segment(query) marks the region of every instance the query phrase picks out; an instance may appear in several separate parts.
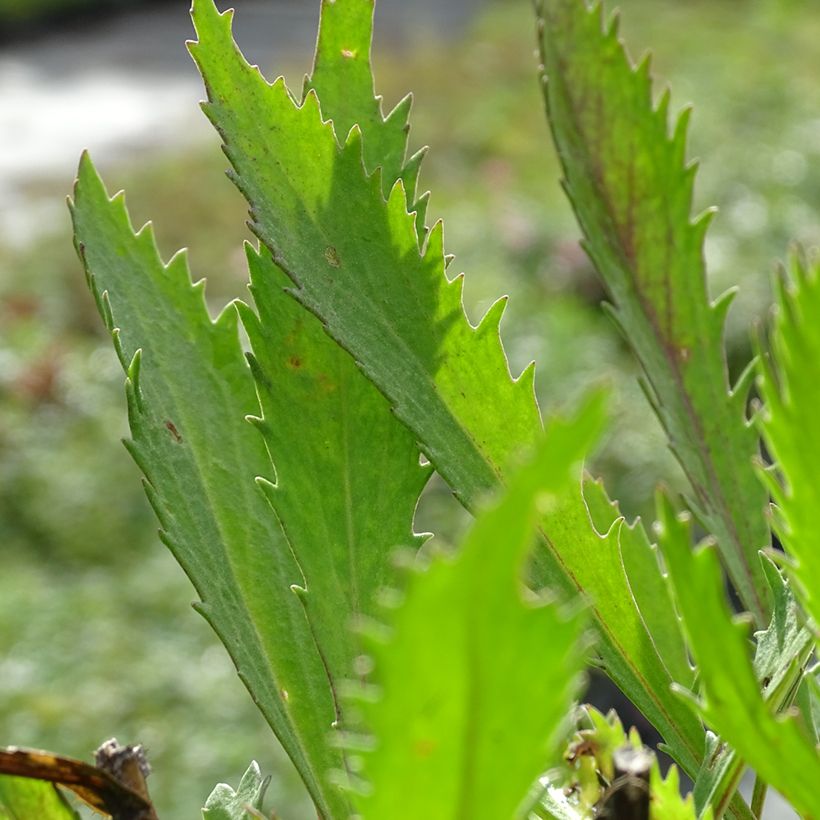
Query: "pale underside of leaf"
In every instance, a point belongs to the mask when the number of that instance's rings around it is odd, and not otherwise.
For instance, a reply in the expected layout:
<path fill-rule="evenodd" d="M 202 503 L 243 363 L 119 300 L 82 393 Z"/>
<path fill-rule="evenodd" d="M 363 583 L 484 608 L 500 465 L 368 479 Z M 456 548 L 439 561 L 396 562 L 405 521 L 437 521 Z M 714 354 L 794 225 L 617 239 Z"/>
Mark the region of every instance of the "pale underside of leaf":
<path fill-rule="evenodd" d="M 209 796 L 202 811 L 202 820 L 254 820 L 251 811 L 261 812 L 265 793 L 270 781 L 270 777 L 263 777 L 257 763 L 253 761 L 242 777 L 236 790 L 224 783 L 218 784 Z"/>

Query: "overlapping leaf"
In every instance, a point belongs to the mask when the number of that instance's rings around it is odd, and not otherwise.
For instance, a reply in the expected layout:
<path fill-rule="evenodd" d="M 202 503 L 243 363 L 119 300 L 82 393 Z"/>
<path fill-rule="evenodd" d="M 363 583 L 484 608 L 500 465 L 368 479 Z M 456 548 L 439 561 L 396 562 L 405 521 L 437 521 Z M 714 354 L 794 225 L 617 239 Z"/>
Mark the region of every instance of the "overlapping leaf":
<path fill-rule="evenodd" d="M 280 79 L 271 85 L 242 59 L 231 38 L 229 15 L 219 15 L 211 0 L 196 0 L 193 17 L 200 41 L 190 47 L 205 79 L 209 100 L 204 109 L 224 137 L 235 180 L 251 205 L 252 225 L 278 264 L 298 286 L 294 296 L 320 316 L 328 332 L 342 344 L 389 399 L 397 414 L 419 438 L 422 448 L 467 507 L 474 508 L 484 493 L 502 484 L 512 456 L 541 437 L 541 420 L 533 397 L 531 368 L 517 381 L 511 379 L 498 333 L 504 300 L 497 301 L 476 329 L 467 322 L 461 304 L 461 280 L 447 281 L 440 223 L 431 230 L 421 248 L 402 182 L 393 186 L 385 202 L 380 170 L 366 176 L 360 131 L 355 126 L 341 147 L 313 92 L 297 105 Z M 549 548 L 538 550 L 536 583 L 589 595 L 601 634 L 601 650 L 609 673 L 659 728 L 688 772 L 696 771 L 704 743 L 699 723 L 669 692 L 671 680 L 632 597 L 618 554 L 617 527 L 604 538 L 593 531 L 579 487 L 573 487 L 542 527 Z"/>
<path fill-rule="evenodd" d="M 820 461 L 820 428 L 817 411 L 820 406 L 820 270 L 817 263 L 808 264 L 796 254 L 792 256 L 789 280 L 785 276 L 779 281 L 778 304 L 771 331 L 771 362 L 762 369 L 761 390 L 765 405 L 762 428 L 767 447 L 773 458 L 779 476 L 770 472 L 768 485 L 778 509 L 775 521 L 779 537 L 792 561 L 788 565 L 798 596 L 814 623 L 815 635 L 820 621 L 820 487 L 817 480 L 817 466 Z"/>
<path fill-rule="evenodd" d="M 580 617 L 566 615 L 555 603 L 522 601 L 522 572 L 525 556 L 532 547 L 537 516 L 568 483 L 571 468 L 582 458 L 602 423 L 601 403 L 596 400 L 573 421 L 548 434 L 531 461 L 515 473 L 498 504 L 481 513 L 456 558 L 438 559 L 424 572 L 411 572 L 400 604 L 386 616 L 387 632 L 376 630 L 370 642 L 374 670 L 360 704 L 365 724 L 373 733 L 373 749 L 362 754 L 362 774 L 367 786 L 356 800 L 363 818 L 501 818 L 521 816 L 522 805 L 539 773 L 554 762 L 555 748 L 583 667 Z"/>
<path fill-rule="evenodd" d="M 243 419 L 258 407 L 251 375 L 240 346 L 235 311 L 230 307 L 213 323 L 207 313 L 201 284 L 192 287 L 184 255 L 177 255 L 166 267 L 160 259 L 149 226 L 134 234 L 121 195 L 110 200 L 87 155 L 81 162 L 72 210 L 77 248 L 86 267 L 90 286 L 128 375 L 127 388 L 132 439 L 127 446 L 146 476 L 146 491 L 162 525 L 162 537 L 189 576 L 202 601 L 196 606 L 224 642 L 245 684 L 301 774 L 322 813 L 342 815 L 343 798 L 325 782 L 324 774 L 340 764 L 340 757 L 324 742 L 336 716 L 328 680 L 302 607 L 289 586 L 305 582 L 273 513 L 252 479 L 272 472 L 262 437 Z"/>
<path fill-rule="evenodd" d="M 752 464 L 758 440 L 745 418 L 747 379 L 729 392 L 722 338 L 729 294 L 713 305 L 708 300 L 702 245 L 709 215 L 690 220 L 694 167 L 685 163 L 687 112 L 679 117 L 671 137 L 668 132 L 668 92 L 654 108 L 648 59 L 633 69 L 617 36 L 617 19 L 604 27 L 600 2 L 590 9 L 584 0 L 537 0 L 546 100 L 553 136 L 564 171 L 565 186 L 586 239 L 586 247 L 613 298 L 613 314 L 644 368 L 646 393 L 666 431 L 672 449 L 691 482 L 693 510 L 718 540 L 723 561 L 742 599 L 762 627 L 768 622 L 768 590 L 756 554 L 770 542 L 764 512 L 767 498 L 755 476 Z"/>
<path fill-rule="evenodd" d="M 820 774 L 820 754 L 794 716 L 775 715 L 776 704 L 767 703 L 750 656 L 747 626 L 733 621 L 725 596 L 718 560 L 714 548 L 707 547 L 691 551 L 689 523 L 676 516 L 668 500 L 662 497 L 660 504 L 661 548 L 684 622 L 690 649 L 699 670 L 700 691 L 697 704 L 707 723 L 763 780 L 778 789 L 806 817 L 820 816 L 820 791 L 816 788 Z M 762 641 L 767 659 L 758 658 L 759 668 L 771 670 L 775 677 L 761 682 L 776 692 L 792 673 L 798 672 L 806 656 L 788 657 L 800 632 L 788 627 L 779 636 L 775 633 Z M 777 653 L 771 653 L 770 641 L 777 647 Z M 785 658 L 785 664 L 774 658 L 775 654 Z"/>
<path fill-rule="evenodd" d="M 259 317 L 243 305 L 240 310 L 253 348 L 252 364 L 264 417 L 257 420 L 276 468 L 276 484 L 264 480 L 262 485 L 281 522 L 307 583 L 299 592 L 335 692 L 336 683 L 349 676 L 361 648 L 351 626 L 357 617 L 370 612 L 375 592 L 390 581 L 391 555 L 397 548 L 417 548 L 421 538 L 412 534 L 412 522 L 418 498 L 430 469 L 420 467 L 415 439 L 391 412 L 387 401 L 357 368 L 348 355 L 325 334 L 318 320 L 282 291 L 287 279 L 273 264 L 268 253 L 248 249 L 251 288 Z"/>

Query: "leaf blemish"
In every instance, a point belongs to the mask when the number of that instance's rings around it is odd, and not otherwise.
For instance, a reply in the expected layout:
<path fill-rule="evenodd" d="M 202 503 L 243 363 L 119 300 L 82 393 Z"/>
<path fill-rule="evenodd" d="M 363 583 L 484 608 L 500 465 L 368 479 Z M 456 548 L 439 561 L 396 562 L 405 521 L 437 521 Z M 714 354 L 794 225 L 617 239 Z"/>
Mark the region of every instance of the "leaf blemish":
<path fill-rule="evenodd" d="M 341 55 L 346 58 L 351 59 L 355 58 L 357 56 L 357 52 L 355 50 L 347 49 L 341 49 Z"/>
<path fill-rule="evenodd" d="M 165 420 L 165 425 L 166 429 L 170 432 L 174 440 L 178 443 L 182 443 L 182 437 L 173 422 L 169 420 Z"/>
<path fill-rule="evenodd" d="M 332 267 L 336 268 L 340 267 L 341 262 L 337 250 L 332 246 L 328 246 L 326 249 L 324 254 L 327 261 Z"/>

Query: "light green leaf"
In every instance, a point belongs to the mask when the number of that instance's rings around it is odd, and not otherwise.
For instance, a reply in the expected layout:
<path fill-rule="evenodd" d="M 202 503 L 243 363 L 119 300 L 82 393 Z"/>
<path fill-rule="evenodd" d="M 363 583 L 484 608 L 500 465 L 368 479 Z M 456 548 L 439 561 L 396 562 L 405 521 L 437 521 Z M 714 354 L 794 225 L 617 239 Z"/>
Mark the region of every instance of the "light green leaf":
<path fill-rule="evenodd" d="M 325 779 L 325 773 L 340 764 L 340 757 L 325 742 L 335 716 L 329 683 L 302 607 L 289 586 L 305 582 L 272 511 L 252 479 L 272 472 L 263 439 L 243 418 L 258 408 L 252 379 L 238 340 L 236 312 L 230 307 L 213 323 L 205 306 L 202 283 L 192 286 L 184 254 L 177 255 L 167 266 L 160 260 L 149 225 L 134 234 L 121 195 L 110 200 L 87 155 L 81 161 L 72 212 L 77 249 L 86 267 L 89 283 L 127 374 L 127 390 L 132 439 L 127 446 L 146 476 L 146 491 L 161 523 L 163 538 L 196 587 L 202 602 L 196 605 L 226 646 L 242 679 L 300 773 L 322 813 L 342 815 L 344 799 Z"/>
<path fill-rule="evenodd" d="M 224 783 L 218 784 L 208 798 L 202 811 L 203 820 L 251 820 L 255 816 L 249 810 L 256 810 L 256 817 L 260 816 L 265 793 L 271 778 L 263 778 L 256 760 L 252 762 L 244 774 L 236 790 Z"/>
<path fill-rule="evenodd" d="M 771 327 L 771 363 L 764 364 L 760 381 L 765 410 L 761 415 L 763 436 L 780 478 L 770 472 L 767 483 L 776 505 L 775 525 L 782 543 L 791 560 L 786 567 L 795 584 L 795 591 L 813 622 L 816 636 L 820 617 L 820 489 L 817 479 L 817 466 L 820 461 L 820 429 L 816 412 L 820 406 L 820 268 L 817 263 L 809 264 L 793 253 L 788 278 L 785 274 L 779 281 L 777 308 Z"/>
<path fill-rule="evenodd" d="M 770 709 L 778 713 L 791 704 L 802 677 L 803 667 L 812 647 L 811 635 L 804 625 L 804 618 L 788 583 L 769 558 L 762 558 L 764 570 L 772 593 L 773 607 L 772 620 L 767 630 L 756 633 L 755 652 L 753 664 L 756 680 Z M 710 732 L 707 741 L 707 750 L 701 770 L 695 780 L 694 793 L 696 805 L 701 808 L 712 804 L 720 806 L 736 789 L 744 770 L 744 763 L 732 748 Z"/>
<path fill-rule="evenodd" d="M 469 818 L 493 820 L 521 815 L 528 794 L 539 773 L 552 763 L 572 698 L 578 689 L 583 662 L 581 619 L 544 600 L 523 599 L 522 568 L 532 546 L 537 515 L 554 504 L 568 481 L 571 467 L 582 458 L 601 424 L 601 407 L 596 401 L 577 420 L 550 431 L 530 462 L 515 473 L 500 501 L 480 515 L 456 558 L 439 558 L 424 572 L 411 572 L 402 602 L 387 617 L 387 629 L 372 630 L 371 653 L 374 668 L 360 703 L 365 725 L 372 731 L 374 748 L 361 754 L 361 773 L 367 785 L 357 802 L 363 818 Z"/>
<path fill-rule="evenodd" d="M 669 443 L 692 486 L 691 507 L 718 541 L 722 559 L 744 603 L 762 627 L 769 621 L 768 589 L 756 553 L 771 543 L 765 516 L 766 494 L 755 477 L 752 460 L 758 449 L 757 436 L 745 419 L 748 378 L 729 391 L 722 337 L 729 296 L 709 304 L 702 246 L 709 215 L 690 220 L 694 167 L 685 163 L 685 139 L 688 111 L 679 117 L 671 137 L 668 130 L 669 93 L 653 108 L 648 59 L 635 68 L 630 63 L 617 36 L 617 18 L 604 26 L 600 2 L 590 9 L 583 0 L 537 0 L 546 99 L 553 136 L 564 171 L 565 186 L 586 240 L 586 248 L 612 296 L 614 316 L 644 369 L 646 393 L 668 435 Z"/>
<path fill-rule="evenodd" d="M 358 369 L 352 359 L 325 334 L 318 320 L 282 291 L 288 280 L 273 264 L 266 250 L 259 254 L 248 247 L 252 291 L 259 317 L 242 304 L 240 310 L 253 350 L 252 365 L 264 417 L 255 421 L 261 430 L 276 469 L 276 483 L 261 483 L 283 526 L 305 578 L 305 588 L 298 591 L 335 692 L 338 682 L 352 675 L 354 660 L 361 652 L 360 641 L 351 626 L 358 616 L 371 612 L 375 592 L 390 582 L 391 556 L 396 548 L 416 549 L 423 539 L 412 534 L 412 523 L 418 497 L 431 469 L 420 467 L 415 438 L 393 414 L 387 401 Z M 337 720 L 341 719 L 340 706 L 336 698 Z"/>
<path fill-rule="evenodd" d="M 0 820 L 63 820 L 79 820 L 79 818 L 53 783 L 29 778 L 0 775 Z"/>
<path fill-rule="evenodd" d="M 671 681 L 688 686 L 694 681 L 694 671 L 689 662 L 680 620 L 675 613 L 669 586 L 660 569 L 656 546 L 651 543 L 639 518 L 629 525 L 625 524 L 618 530 L 618 543 L 623 575 L 654 646 L 667 671 Z M 584 497 L 594 525 L 599 532 L 607 532 L 620 516 L 618 506 L 609 499 L 602 483 L 587 480 L 584 485 Z"/>
<path fill-rule="evenodd" d="M 418 225 L 423 226 L 426 198 L 415 202 L 416 183 L 424 148 L 406 161 L 407 142 L 409 130 L 408 118 L 412 102 L 412 95 L 407 95 L 386 118 L 382 115 L 381 98 L 375 96 L 370 57 L 374 4 L 373 0 L 322 0 L 320 25 L 313 73 L 305 82 L 303 101 L 310 91 L 314 91 L 320 100 L 323 115 L 333 121 L 336 134 L 342 140 L 356 125 L 364 135 L 363 154 L 365 167 L 371 172 L 380 166 L 384 195 L 388 196 L 397 179 L 402 179 L 409 203 L 415 203 L 414 210 L 418 211 Z"/>
<path fill-rule="evenodd" d="M 776 788 L 805 816 L 820 816 L 820 755 L 794 716 L 778 716 L 762 694 L 749 651 L 748 625 L 733 621 L 725 596 L 719 563 L 714 549 L 710 545 L 692 552 L 690 545 L 690 523 L 676 516 L 668 499 L 661 497 L 659 502 L 660 544 L 684 623 L 691 653 L 697 665 L 701 689 L 696 705 L 707 723 L 763 780 Z M 801 659 L 797 658 L 794 664 L 799 668 Z"/>
<path fill-rule="evenodd" d="M 711 809 L 707 809 L 703 814 L 697 814 L 692 794 L 688 794 L 685 798 L 681 796 L 679 775 L 676 767 L 671 766 L 665 779 L 656 760 L 650 772 L 650 791 L 651 795 L 650 810 L 650 820 L 697 820 L 712 820 L 713 816 Z"/>
<path fill-rule="evenodd" d="M 461 307 L 461 280 L 447 280 L 440 223 L 430 231 L 420 252 L 414 217 L 410 214 L 401 181 L 384 201 L 380 171 L 365 176 L 360 131 L 354 127 L 341 147 L 313 92 L 298 106 L 280 79 L 271 85 L 243 60 L 230 35 L 230 14 L 219 15 L 211 0 L 196 0 L 193 15 L 199 39 L 190 49 L 205 79 L 209 100 L 204 109 L 224 137 L 235 180 L 251 204 L 253 227 L 285 273 L 299 285 L 294 296 L 321 317 L 327 331 L 349 351 L 418 438 L 421 448 L 467 507 L 474 510 L 485 493 L 501 486 L 514 455 L 540 438 L 543 429 L 532 391 L 532 367 L 517 381 L 511 379 L 498 331 L 504 300 L 497 301 L 476 329 L 469 324 Z M 592 530 L 579 486 L 575 486 L 541 528 L 548 548 L 536 551 L 534 583 L 589 597 L 601 632 L 599 645 L 608 672 L 665 736 L 681 766 L 694 775 L 703 749 L 703 733 L 695 717 L 668 691 L 672 681 L 635 606 L 619 559 L 616 528 L 604 539 Z"/>

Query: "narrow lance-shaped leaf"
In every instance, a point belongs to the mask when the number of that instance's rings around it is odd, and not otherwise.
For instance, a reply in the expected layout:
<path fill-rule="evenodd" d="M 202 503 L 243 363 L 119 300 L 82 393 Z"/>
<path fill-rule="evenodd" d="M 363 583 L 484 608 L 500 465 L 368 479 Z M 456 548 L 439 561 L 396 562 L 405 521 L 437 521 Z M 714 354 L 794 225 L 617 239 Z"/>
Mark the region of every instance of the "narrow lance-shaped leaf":
<path fill-rule="evenodd" d="M 240 311 L 253 348 L 252 364 L 263 413 L 259 423 L 276 469 L 276 485 L 263 481 L 264 488 L 283 525 L 307 584 L 300 593 L 335 694 L 337 682 L 350 675 L 361 649 L 357 635 L 349 628 L 355 619 L 370 612 L 374 593 L 390 581 L 390 556 L 396 548 L 416 548 L 422 539 L 413 535 L 412 522 L 418 498 L 431 468 L 421 468 L 415 438 L 392 412 L 389 403 L 356 366 L 352 359 L 325 333 L 318 319 L 283 292 L 289 280 L 273 263 L 267 250 L 257 253 L 248 248 L 252 292 L 258 315 L 241 304 Z M 363 118 L 369 135 L 395 159 L 390 168 L 398 176 L 404 167 L 407 124 L 383 118 L 373 93 L 368 58 L 373 9 L 371 0 L 340 0 L 323 4 L 313 79 L 323 81 L 326 105 L 336 113 L 366 107 L 371 116 Z M 336 698 L 337 718 L 343 718 Z"/>
<path fill-rule="evenodd" d="M 350 675 L 361 648 L 351 625 L 358 616 L 370 613 L 375 593 L 390 580 L 391 554 L 397 548 L 417 548 L 422 537 L 413 535 L 412 522 L 418 498 L 431 469 L 420 467 L 418 450 L 412 433 L 391 413 L 389 404 L 338 345 L 325 334 L 318 319 L 283 292 L 288 280 L 273 264 L 267 251 L 248 250 L 252 292 L 259 317 L 243 304 L 239 307 L 253 350 L 251 361 L 264 418 L 255 420 L 262 432 L 276 469 L 276 484 L 262 479 L 262 486 L 280 520 L 305 578 L 305 588 L 298 590 L 335 694 L 338 682 Z M 342 717 L 336 697 L 337 720 Z"/>
<path fill-rule="evenodd" d="M 755 476 L 752 461 L 757 449 L 757 436 L 745 418 L 747 379 L 729 391 L 722 337 L 729 294 L 713 305 L 708 300 L 703 251 L 707 215 L 693 222 L 690 216 L 695 168 L 685 161 L 686 112 L 680 117 L 671 136 L 668 132 L 668 92 L 654 109 L 648 59 L 633 69 L 617 36 L 617 18 L 604 28 L 600 3 L 589 9 L 585 0 L 537 0 L 546 102 L 553 136 L 564 171 L 566 189 L 587 242 L 585 246 L 613 298 L 613 315 L 644 368 L 646 393 L 666 432 L 672 449 L 688 477 L 693 492 L 692 507 L 709 531 L 717 537 L 722 559 L 740 596 L 761 627 L 769 621 L 768 589 L 756 555 L 770 540 L 765 517 L 766 495 Z"/>
<path fill-rule="evenodd" d="M 808 264 L 795 253 L 791 261 L 789 281 L 784 275 L 779 282 L 777 308 L 771 328 L 771 362 L 764 366 L 760 382 L 765 408 L 761 416 L 766 445 L 774 460 L 777 474 L 769 472 L 767 484 L 777 505 L 775 522 L 780 539 L 791 560 L 786 566 L 795 582 L 796 592 L 814 623 L 815 635 L 820 624 L 820 487 L 817 480 L 817 467 L 820 462 L 820 428 L 816 411 L 820 405 L 820 266 L 816 263 Z"/>
<path fill-rule="evenodd" d="M 694 678 L 694 671 L 689 662 L 680 620 L 676 617 L 668 583 L 660 570 L 656 546 L 651 543 L 640 519 L 636 519 L 632 524 L 621 526 L 618 533 L 618 550 L 621 567 L 614 569 L 624 575 L 629 589 L 659 657 L 667 669 L 670 680 L 682 685 L 690 685 Z M 602 483 L 588 480 L 584 484 L 584 498 L 595 526 L 599 532 L 607 532 L 620 516 L 619 507 L 608 498 Z"/>
<path fill-rule="evenodd" d="M 690 547 L 691 529 L 689 522 L 676 516 L 669 500 L 662 496 L 659 503 L 660 545 L 685 625 L 689 646 L 699 672 L 700 690 L 697 705 L 708 725 L 766 782 L 778 789 L 804 817 L 820 817 L 820 791 L 816 788 L 820 777 L 820 755 L 794 716 L 777 716 L 762 694 L 749 651 L 748 624 L 734 622 L 725 597 L 718 559 L 714 548 L 707 546 L 694 551 Z"/>
<path fill-rule="evenodd" d="M 275 262 L 297 283 L 296 297 L 321 317 L 327 331 L 353 354 L 362 369 L 389 399 L 397 415 L 414 431 L 427 455 L 467 507 L 474 508 L 484 493 L 501 485 L 513 455 L 540 438 L 542 427 L 532 388 L 532 367 L 517 381 L 511 379 L 498 333 L 504 301 L 500 299 L 476 329 L 468 323 L 461 305 L 461 279 L 447 282 L 440 224 L 432 229 L 420 253 L 416 228 L 400 182 L 385 203 L 379 172 L 365 176 L 360 132 L 355 127 L 341 147 L 330 124 L 322 121 L 319 103 L 312 92 L 297 106 L 281 79 L 270 85 L 244 61 L 231 39 L 229 15 L 219 15 L 211 0 L 196 0 L 193 15 L 200 41 L 190 47 L 206 82 L 209 100 L 204 109 L 224 137 L 237 182 L 252 206 L 252 227 L 271 251 Z M 537 583 L 588 596 L 601 634 L 599 645 L 608 672 L 662 733 L 686 772 L 696 773 L 703 747 L 703 734 L 697 720 L 669 691 L 671 680 L 633 600 L 618 551 L 616 526 L 605 539 L 594 532 L 578 485 L 541 526 L 548 548 L 536 552 Z"/>
<path fill-rule="evenodd" d="M 360 702 L 364 726 L 373 733 L 373 749 L 362 754 L 362 791 L 356 800 L 362 818 L 467 818 L 492 820 L 523 815 L 527 796 L 541 771 L 553 764 L 571 699 L 578 690 L 583 662 L 580 618 L 563 613 L 554 602 L 523 600 L 522 572 L 527 552 L 532 548 L 537 517 L 568 484 L 571 470 L 584 455 L 602 426 L 601 401 L 594 401 L 570 422 L 551 429 L 529 463 L 516 471 L 500 501 L 479 515 L 456 558 L 439 558 L 425 571 L 409 571 L 406 587 L 396 608 L 385 612 L 386 628 L 373 629 L 369 643 L 373 669 Z"/>
<path fill-rule="evenodd" d="M 134 234 L 121 195 L 110 200 L 87 155 L 81 161 L 72 212 L 77 249 L 86 267 L 89 283 L 128 376 L 127 389 L 132 439 L 127 446 L 146 476 L 146 492 L 161 522 L 161 536 L 189 576 L 202 600 L 196 607 L 211 624 L 230 653 L 239 674 L 300 773 L 323 815 L 341 815 L 345 803 L 338 791 L 327 785 L 324 774 L 340 764 L 340 757 L 325 742 L 335 715 L 329 684 L 300 602 L 289 587 L 305 582 L 272 511 L 252 479 L 270 473 L 270 461 L 261 437 L 243 418 L 258 407 L 251 375 L 240 347 L 235 310 L 229 308 L 213 323 L 206 310 L 201 283 L 192 287 L 184 255 L 177 255 L 166 267 L 160 260 L 149 225 Z"/>
<path fill-rule="evenodd" d="M 770 559 L 762 558 L 764 570 L 772 593 L 773 607 L 771 623 L 767 629 L 756 633 L 755 652 L 753 664 L 755 676 L 767 704 L 772 711 L 780 712 L 792 704 L 803 674 L 804 665 L 812 649 L 811 635 L 804 625 L 805 619 L 790 585 Z M 700 771 L 695 779 L 694 792 L 696 804 L 702 808 L 709 805 L 722 806 L 736 789 L 744 770 L 745 764 L 732 747 L 710 732 L 707 741 L 707 751 Z"/>
<path fill-rule="evenodd" d="M 407 159 L 408 117 L 413 98 L 408 94 L 385 118 L 382 113 L 381 98 L 375 95 L 370 56 L 373 25 L 374 0 L 322 0 L 320 26 L 313 72 L 305 81 L 303 100 L 311 90 L 317 94 L 325 117 L 333 120 L 338 139 L 343 139 L 355 125 L 364 134 L 363 149 L 365 167 L 370 171 L 381 168 L 383 190 L 386 197 L 397 180 L 402 179 L 409 203 L 414 203 L 419 227 L 423 226 L 426 198 L 415 202 L 416 183 L 424 149 Z"/>

